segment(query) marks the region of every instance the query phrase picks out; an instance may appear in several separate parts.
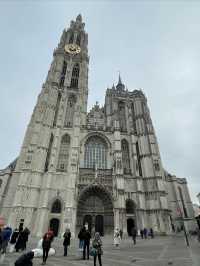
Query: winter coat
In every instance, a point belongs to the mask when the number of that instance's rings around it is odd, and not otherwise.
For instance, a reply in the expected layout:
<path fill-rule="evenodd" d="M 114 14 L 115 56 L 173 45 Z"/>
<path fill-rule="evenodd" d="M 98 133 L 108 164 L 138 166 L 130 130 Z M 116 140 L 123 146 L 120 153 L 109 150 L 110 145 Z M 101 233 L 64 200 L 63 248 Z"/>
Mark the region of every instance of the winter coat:
<path fill-rule="evenodd" d="M 10 237 L 12 233 L 12 229 L 9 227 L 5 227 L 7 228 L 4 228 L 2 232 L 2 237 L 4 243 L 4 241 L 8 242 L 10 239 Z"/>
<path fill-rule="evenodd" d="M 131 234 L 134 239 L 137 235 L 137 230 L 134 228 L 132 228 L 131 233 Z"/>
<path fill-rule="evenodd" d="M 86 228 L 82 228 L 79 233 L 78 236 L 79 240 L 84 240 L 84 235 L 86 230 L 84 229 Z"/>
<path fill-rule="evenodd" d="M 86 230 L 83 234 L 83 238 L 86 244 L 89 244 L 90 243 L 91 235 L 89 231 L 90 230 Z"/>
<path fill-rule="evenodd" d="M 10 244 L 15 244 L 17 240 L 19 233 L 19 231 L 14 231 L 11 237 Z"/>
<path fill-rule="evenodd" d="M 22 232 L 23 231 L 19 232 L 17 240 L 15 246 L 16 250 L 22 249 L 24 245 L 24 243 L 23 245 L 24 241 Z"/>
<path fill-rule="evenodd" d="M 70 244 L 71 232 L 65 232 L 63 236 L 64 237 L 63 246 L 69 246 Z"/>
<path fill-rule="evenodd" d="M 47 232 L 43 237 L 42 248 L 45 249 L 50 249 L 51 247 L 51 243 L 53 239 L 53 235 L 52 234 Z"/>
<path fill-rule="evenodd" d="M 3 234 L 1 228 L 0 230 L 0 247 L 1 247 L 3 240 Z"/>
<path fill-rule="evenodd" d="M 92 247 L 96 249 L 97 251 L 97 255 L 102 255 L 103 254 L 102 247 L 102 243 L 101 239 L 98 240 L 94 239 L 92 243 Z"/>
<path fill-rule="evenodd" d="M 31 266 L 33 265 L 32 260 L 34 256 L 34 252 L 32 251 L 29 252 L 22 255 L 16 260 L 15 265 L 16 266 Z"/>

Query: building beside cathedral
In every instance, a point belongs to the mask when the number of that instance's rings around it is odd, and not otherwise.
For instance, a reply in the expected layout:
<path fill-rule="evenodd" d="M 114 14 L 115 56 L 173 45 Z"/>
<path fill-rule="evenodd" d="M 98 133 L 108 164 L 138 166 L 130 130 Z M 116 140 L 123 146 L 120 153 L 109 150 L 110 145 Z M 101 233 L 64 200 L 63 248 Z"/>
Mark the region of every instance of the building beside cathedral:
<path fill-rule="evenodd" d="M 170 233 L 174 226 L 181 226 L 181 216 L 188 219 L 188 229 L 192 228 L 194 215 L 186 179 L 173 176 L 166 172 L 163 167 L 157 141 L 145 95 L 141 90 L 127 90 L 120 77 L 117 85 L 107 89 L 105 97 L 105 105 L 101 107 L 96 103 L 91 110 L 87 113 L 88 91 L 88 67 L 89 63 L 88 48 L 88 36 L 84 29 L 81 14 L 75 20 L 71 22 L 70 27 L 63 31 L 58 47 L 54 50 L 52 63 L 48 72 L 46 80 L 43 85 L 27 129 L 19 157 L 5 169 L 0 171 L 0 214 L 9 225 L 16 227 L 21 223 L 30 228 L 33 235 L 41 236 L 50 225 L 58 236 L 68 227 L 69 227 L 74 236 L 84 224 L 88 224 L 89 229 L 99 231 L 102 235 L 112 233 L 115 227 L 122 229 L 124 233 L 130 234 L 131 228 L 136 225 L 137 229 L 148 228 L 153 228 L 156 233 Z"/>

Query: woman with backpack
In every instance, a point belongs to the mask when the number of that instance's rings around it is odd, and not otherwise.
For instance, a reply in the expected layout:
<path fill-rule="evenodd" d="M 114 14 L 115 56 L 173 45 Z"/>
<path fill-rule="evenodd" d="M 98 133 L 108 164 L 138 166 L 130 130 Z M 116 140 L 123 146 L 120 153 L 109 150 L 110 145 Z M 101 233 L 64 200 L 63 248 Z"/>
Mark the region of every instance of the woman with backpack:
<path fill-rule="evenodd" d="M 103 253 L 102 246 L 102 240 L 101 240 L 99 232 L 96 232 L 94 238 L 92 242 L 92 247 L 94 259 L 94 266 L 96 266 L 96 261 L 98 256 L 99 266 L 102 266 L 102 262 L 101 257 Z"/>

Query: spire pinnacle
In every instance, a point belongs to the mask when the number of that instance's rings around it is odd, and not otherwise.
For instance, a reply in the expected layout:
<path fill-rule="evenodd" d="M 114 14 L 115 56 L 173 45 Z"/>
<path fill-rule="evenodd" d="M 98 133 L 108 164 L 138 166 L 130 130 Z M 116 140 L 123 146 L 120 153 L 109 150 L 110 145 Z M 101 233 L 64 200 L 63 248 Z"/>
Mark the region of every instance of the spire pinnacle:
<path fill-rule="evenodd" d="M 119 75 L 118 84 L 122 85 L 120 84 L 122 84 L 120 73 L 119 71 Z"/>
<path fill-rule="evenodd" d="M 120 73 L 119 71 L 119 75 L 118 84 L 116 86 L 117 89 L 120 90 L 124 90 L 125 89 L 125 85 L 123 84 L 121 78 Z"/>
<path fill-rule="evenodd" d="M 76 17 L 76 21 L 78 21 L 82 22 L 82 15 L 80 14 Z"/>

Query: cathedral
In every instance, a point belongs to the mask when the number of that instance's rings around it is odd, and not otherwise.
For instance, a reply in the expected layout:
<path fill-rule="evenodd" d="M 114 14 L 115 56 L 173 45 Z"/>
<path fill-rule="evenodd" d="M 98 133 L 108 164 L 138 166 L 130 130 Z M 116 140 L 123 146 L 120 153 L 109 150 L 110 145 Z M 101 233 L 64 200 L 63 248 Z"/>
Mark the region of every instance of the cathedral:
<path fill-rule="evenodd" d="M 141 89 L 127 90 L 119 75 L 118 83 L 106 90 L 104 105 L 95 104 L 89 112 L 87 111 L 88 93 L 88 67 L 89 63 L 88 46 L 88 38 L 81 15 L 78 15 L 75 21 L 71 21 L 69 28 L 64 29 L 59 43 L 53 54 L 53 59 L 45 81 L 39 95 L 29 123 L 26 132 L 19 156 L 7 167 L 0 171 L 0 216 L 13 227 L 17 227 L 20 223 L 30 228 L 32 235 L 41 236 L 50 226 L 59 237 L 66 228 L 70 228 L 74 237 L 83 225 L 87 225 L 90 231 L 99 231 L 101 235 L 112 234 L 115 227 L 123 230 L 124 234 L 130 235 L 132 227 L 139 229 L 152 228 L 157 234 L 170 234 L 175 227 L 180 226 L 183 220 L 187 220 L 188 229 L 192 228 L 194 215 L 186 179 L 177 177 L 168 173 L 163 167 L 156 136 L 145 95 Z"/>

